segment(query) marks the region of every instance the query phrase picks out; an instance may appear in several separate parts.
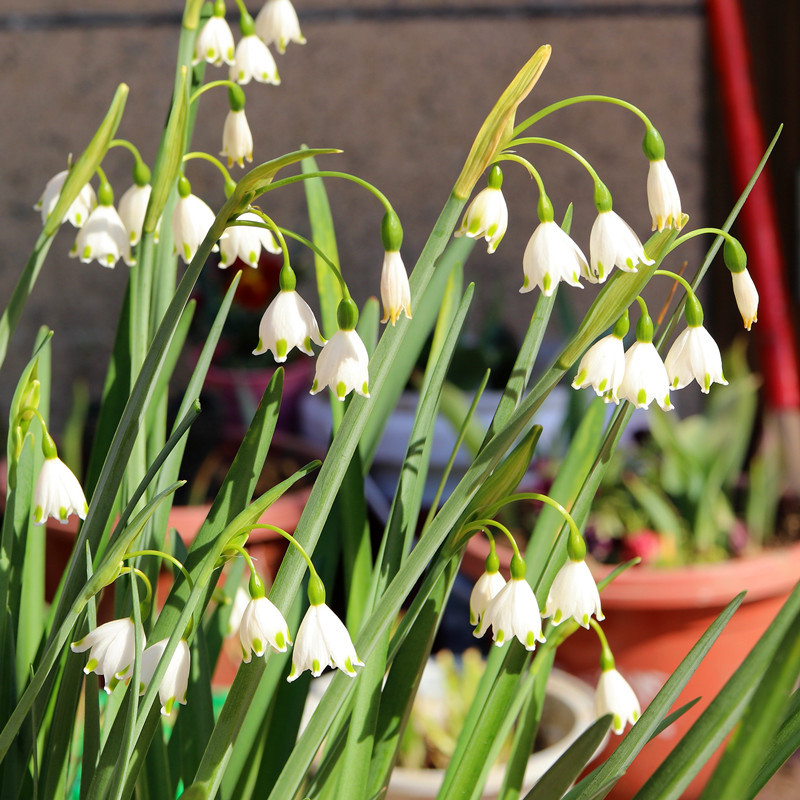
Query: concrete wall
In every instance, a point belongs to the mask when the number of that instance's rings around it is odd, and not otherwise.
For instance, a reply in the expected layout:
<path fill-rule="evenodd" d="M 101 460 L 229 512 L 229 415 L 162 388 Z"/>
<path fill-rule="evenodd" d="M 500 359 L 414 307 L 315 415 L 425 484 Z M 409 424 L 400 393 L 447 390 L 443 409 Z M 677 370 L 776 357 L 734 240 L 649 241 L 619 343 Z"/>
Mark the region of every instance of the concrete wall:
<path fill-rule="evenodd" d="M 706 44 L 700 6 L 687 0 L 660 3 L 638 0 L 609 4 L 583 0 L 546 3 L 509 0 L 428 3 L 417 0 L 383 3 L 365 0 L 351 7 L 329 0 L 296 1 L 307 43 L 277 57 L 283 85 L 247 87 L 247 114 L 256 139 L 256 163 L 303 145 L 341 147 L 325 164 L 371 180 L 391 198 L 405 226 L 404 258 L 412 265 L 459 172 L 474 135 L 503 88 L 540 44 L 552 44 L 553 57 L 538 86 L 523 106 L 519 119 L 556 99 L 582 93 L 613 94 L 637 104 L 650 115 L 667 143 L 667 156 L 694 224 L 704 224 L 704 179 L 703 79 Z M 24 0 L 6 0 L 0 19 L 0 56 L 2 60 L 0 162 L 0 296 L 4 305 L 41 227 L 32 207 L 49 177 L 64 167 L 68 153 L 81 151 L 102 117 L 119 81 L 129 83 L 131 92 L 119 135 L 133 140 L 152 163 L 170 92 L 178 29 L 160 22 L 181 7 L 180 2 L 50 0 L 32 5 Z M 99 393 L 129 268 L 121 264 L 113 271 L 67 258 L 74 231 L 66 225 L 55 241 L 0 376 L 0 411 L 5 415 L 13 387 L 39 324 L 54 327 L 54 397 L 68 398 L 72 379 L 87 378 L 94 396 Z M 619 108 L 593 105 L 565 110 L 541 126 L 542 135 L 557 136 L 589 157 L 614 194 L 615 208 L 645 239 L 650 229 L 645 190 L 647 163 L 640 150 L 642 127 L 636 118 Z M 536 189 L 523 170 L 508 166 L 505 187 L 511 217 L 508 236 L 491 258 L 479 246 L 467 274 L 479 282 L 472 330 L 499 312 L 519 334 L 526 326 L 538 294 L 520 295 L 522 251 L 536 223 Z M 379 205 L 351 184 L 329 184 L 338 231 L 341 261 L 359 302 L 377 291 L 381 258 Z M 582 169 L 561 153 L 530 149 L 527 153 L 540 170 L 560 216 L 569 201 L 575 202 L 573 235 L 585 250 L 594 213 L 591 183 Z M 226 105 L 225 91 L 217 89 L 202 98 L 194 147 L 218 154 Z M 293 188 L 270 196 L 264 207 L 281 223 L 305 232 L 303 190 Z M 222 187 L 214 167 L 197 161 L 187 170 L 194 189 L 214 207 L 223 201 Z M 119 195 L 130 182 L 130 159 L 121 148 L 108 157 L 107 172 Z M 578 311 L 587 306 L 597 289 L 571 290 Z M 680 255 L 695 265 L 702 251 L 695 247 Z M 66 411 L 63 401 L 54 412 L 57 425 Z M 223 77 L 223 71 L 209 68 L 208 78 Z"/>

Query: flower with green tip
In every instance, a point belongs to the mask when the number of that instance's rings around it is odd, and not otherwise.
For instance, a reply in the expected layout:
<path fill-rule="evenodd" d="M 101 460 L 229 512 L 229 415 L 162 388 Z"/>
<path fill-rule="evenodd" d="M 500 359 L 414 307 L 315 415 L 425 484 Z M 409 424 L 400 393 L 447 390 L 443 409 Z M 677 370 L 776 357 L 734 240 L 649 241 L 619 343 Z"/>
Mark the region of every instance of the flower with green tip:
<path fill-rule="evenodd" d="M 506 582 L 502 575 L 496 570 L 491 572 L 486 570 L 479 578 L 472 590 L 469 603 L 470 613 L 470 625 L 479 625 L 485 611 L 489 604 L 505 586 Z"/>
<path fill-rule="evenodd" d="M 670 382 L 664 363 L 652 342 L 637 341 L 625 352 L 625 373 L 618 393 L 620 398 L 628 400 L 638 408 L 647 408 L 654 399 L 663 410 L 671 410 L 673 407 L 670 400 Z"/>
<path fill-rule="evenodd" d="M 493 639 L 496 646 L 501 646 L 515 635 L 527 650 L 532 651 L 536 643 L 545 641 L 542 631 L 541 618 L 537 601 L 530 584 L 523 578 L 515 578 L 512 574 L 511 578 L 488 604 L 481 618 L 479 627 L 474 631 L 474 636 L 480 639 L 491 626 Z"/>
<path fill-rule="evenodd" d="M 280 363 L 286 362 L 287 354 L 295 347 L 308 355 L 313 355 L 312 341 L 321 347 L 325 342 L 321 335 L 313 311 L 295 290 L 281 290 L 265 311 L 259 324 L 259 343 L 253 354 L 259 355 L 271 350 L 275 360 Z"/>
<path fill-rule="evenodd" d="M 122 195 L 119 202 L 119 216 L 128 234 L 130 246 L 134 247 L 140 241 L 144 220 L 152 189 L 150 183 L 142 186 L 132 184 Z"/>
<path fill-rule="evenodd" d="M 244 159 L 251 163 L 253 159 L 253 137 L 243 109 L 229 111 L 224 124 L 222 150 L 219 155 L 227 157 L 229 169 L 235 162 L 238 166 L 244 167 Z"/>
<path fill-rule="evenodd" d="M 641 712 L 640 704 L 631 686 L 615 668 L 603 669 L 597 685 L 595 695 L 595 712 L 597 719 L 607 714 L 612 714 L 612 729 L 615 734 L 622 734 L 628 721 L 632 726 L 639 719 Z"/>
<path fill-rule="evenodd" d="M 729 384 L 724 378 L 720 350 L 713 338 L 702 325 L 694 326 L 690 325 L 678 336 L 669 351 L 665 360 L 665 365 L 672 390 L 682 389 L 693 380 L 696 380 L 703 393 L 708 393 L 712 383 Z"/>
<path fill-rule="evenodd" d="M 647 192 L 649 209 L 652 220 L 652 230 L 662 231 L 665 227 L 680 230 L 683 224 L 680 198 L 675 180 L 665 160 L 661 159 L 650 160 L 647 182 Z"/>
<path fill-rule="evenodd" d="M 44 460 L 35 487 L 33 497 L 33 514 L 34 524 L 43 525 L 49 517 L 56 519 L 62 524 L 66 524 L 70 515 L 75 514 L 81 519 L 85 519 L 88 507 L 84 493 L 78 480 L 72 472 L 58 457 L 54 456 Z"/>
<path fill-rule="evenodd" d="M 186 641 L 182 638 L 178 643 L 159 685 L 158 692 L 161 705 L 161 712 L 162 716 L 168 716 L 172 713 L 175 703 L 186 704 L 186 694 L 190 669 L 190 650 Z M 144 650 L 141 660 L 141 680 L 139 693 L 143 694 L 151 681 L 169 641 L 166 637 Z"/>
<path fill-rule="evenodd" d="M 399 251 L 385 251 L 380 283 L 380 291 L 384 314 L 381 323 L 391 322 L 394 326 L 402 311 L 407 318 L 411 319 L 410 303 L 411 301 L 408 275 L 401 257 Z"/>
<path fill-rule="evenodd" d="M 200 198 L 190 193 L 186 196 L 179 196 L 172 215 L 172 224 L 174 243 L 174 252 L 178 252 L 185 263 L 189 264 L 213 223 L 216 216 L 211 208 Z M 218 247 L 214 244 L 213 251 L 217 251 Z"/>
<path fill-rule="evenodd" d="M 72 257 L 78 257 L 82 263 L 88 263 L 95 260 L 104 267 L 113 268 L 121 257 L 129 267 L 136 263 L 131 253 L 130 236 L 117 210 L 111 205 L 101 204 L 95 207 L 84 224 L 79 230 L 74 244 L 69 254 Z"/>
<path fill-rule="evenodd" d="M 731 272 L 732 283 L 737 306 L 742 317 L 745 329 L 749 331 L 753 323 L 757 321 L 759 295 L 748 269 L 745 268 L 737 272 Z"/>
<path fill-rule="evenodd" d="M 254 268 L 258 268 L 262 248 L 271 254 L 279 254 L 281 250 L 270 230 L 261 224 L 254 225 L 232 225 L 225 229 L 224 237 L 220 241 L 220 260 L 218 266 L 223 269 L 228 267 L 238 259 Z M 250 221 L 256 223 L 262 223 L 262 219 L 255 212 L 245 212 L 238 216 L 238 221 Z"/>
<path fill-rule="evenodd" d="M 234 63 L 235 49 L 233 35 L 229 25 L 224 17 L 224 4 L 223 7 L 223 15 L 214 14 L 207 21 L 200 30 L 195 41 L 193 66 L 203 61 L 216 66 L 220 66 L 224 63 L 230 65 Z"/>
<path fill-rule="evenodd" d="M 365 345 L 356 331 L 352 330 L 338 330 L 324 346 L 317 358 L 316 371 L 310 394 L 316 394 L 328 385 L 337 398 L 342 401 L 352 390 L 365 398 L 369 398 L 369 357 Z"/>
<path fill-rule="evenodd" d="M 271 52 L 258 35 L 250 34 L 243 37 L 236 46 L 233 63 L 229 69 L 229 79 L 243 85 L 248 84 L 251 80 L 274 85 L 280 85 L 280 79 L 276 63 Z"/>
<path fill-rule="evenodd" d="M 83 671 L 87 675 L 93 672 L 103 676 L 105 692 L 110 694 L 120 680 L 124 680 L 135 659 L 135 629 L 133 619 L 125 618 L 110 621 L 99 626 L 78 641 L 70 643 L 71 652 L 80 653 L 90 650 L 89 657 Z M 144 633 L 140 631 L 140 654 L 145 642 Z"/>
<path fill-rule="evenodd" d="M 548 297 L 552 295 L 558 283 L 563 281 L 574 287 L 583 288 L 580 279 L 581 274 L 585 274 L 588 268 L 586 258 L 578 246 L 558 224 L 552 221 L 541 221 L 530 238 L 523 255 L 524 283 L 519 293 L 531 292 L 536 285 L 540 288 L 544 296 Z"/>
<path fill-rule="evenodd" d="M 470 204 L 463 218 L 460 226 L 454 235 L 458 237 L 465 235 L 470 238 L 477 238 L 484 237 L 487 243 L 487 250 L 489 254 L 494 253 L 506 232 L 508 224 L 508 209 L 501 189 L 490 186 L 481 191 Z"/>
<path fill-rule="evenodd" d="M 623 340 L 612 333 L 595 342 L 584 354 L 579 364 L 576 376 L 571 384 L 574 389 L 581 389 L 591 386 L 597 395 L 602 397 L 606 403 L 619 403 L 619 388 L 623 380 L 625 372 L 625 354 Z"/>
<path fill-rule="evenodd" d="M 275 44 L 280 53 L 284 53 L 289 42 L 305 44 L 306 40 L 302 35 L 297 14 L 290 0 L 268 0 L 255 18 L 255 32 L 263 40 L 266 45 Z"/>
<path fill-rule="evenodd" d="M 83 186 L 78 195 L 67 210 L 65 217 L 74 227 L 78 228 L 82 227 L 97 204 L 96 194 L 91 184 L 87 183 Z M 68 174 L 68 170 L 62 170 L 49 180 L 40 198 L 35 205 L 34 209 L 40 211 L 43 224 L 47 221 L 48 217 L 55 207 Z"/>
<path fill-rule="evenodd" d="M 287 681 L 295 681 L 303 671 L 310 670 L 314 677 L 318 677 L 326 667 L 331 666 L 339 669 L 352 678 L 356 675 L 355 666 L 365 666 L 359 659 L 349 634 L 345 626 L 332 610 L 324 603 L 310 605 L 298 629 L 294 646 L 291 670 Z"/>
<path fill-rule="evenodd" d="M 654 261 L 647 258 L 640 240 L 631 227 L 611 209 L 598 212 L 590 234 L 590 267 L 585 276 L 593 283 L 604 283 L 614 266 L 628 272 L 636 272 L 638 264 L 652 265 Z"/>
<path fill-rule="evenodd" d="M 585 560 L 568 559 L 556 575 L 549 590 L 543 617 L 551 617 L 554 626 L 572 617 L 583 628 L 589 628 L 589 619 L 593 616 L 598 620 L 603 620 L 599 593 L 594 579 Z"/>
<path fill-rule="evenodd" d="M 251 659 L 251 652 L 259 657 L 263 656 L 268 645 L 275 652 L 285 652 L 288 645 L 292 644 L 287 623 L 278 609 L 266 596 L 251 598 L 242 616 L 239 628 L 239 634 L 244 662 L 249 663 Z"/>

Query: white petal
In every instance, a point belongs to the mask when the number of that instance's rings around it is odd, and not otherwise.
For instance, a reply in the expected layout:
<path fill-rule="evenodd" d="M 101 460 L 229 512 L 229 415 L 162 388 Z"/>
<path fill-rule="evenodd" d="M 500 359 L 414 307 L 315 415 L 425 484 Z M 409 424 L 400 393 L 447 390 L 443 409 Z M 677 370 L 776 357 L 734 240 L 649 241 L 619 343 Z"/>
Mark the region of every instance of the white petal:
<path fill-rule="evenodd" d="M 410 304 L 411 300 L 408 276 L 399 251 L 386 251 L 384 258 L 381 275 L 380 288 L 384 315 L 381 322 L 385 323 L 389 321 L 394 325 L 402 312 L 411 320 Z"/>
<path fill-rule="evenodd" d="M 588 629 L 590 616 L 594 616 L 599 620 L 604 619 L 601 608 L 599 593 L 593 577 L 585 561 L 573 561 L 569 558 L 553 580 L 548 596 L 543 617 L 553 617 L 553 623 L 557 625 L 567 619 L 572 618 L 580 625 Z"/>
<path fill-rule="evenodd" d="M 44 524 L 49 516 L 65 524 L 72 513 L 85 520 L 87 508 L 85 496 L 78 480 L 65 464 L 58 457 L 45 459 L 40 471 L 34 491 L 33 499 L 35 524 Z"/>
<path fill-rule="evenodd" d="M 597 686 L 595 696 L 595 713 L 598 718 L 610 713 L 613 715 L 612 728 L 616 734 L 622 734 L 627 721 L 634 725 L 641 713 L 640 706 L 635 694 L 628 683 L 616 669 L 603 670 Z"/>
<path fill-rule="evenodd" d="M 460 226 L 454 235 L 458 237 L 464 235 L 470 238 L 479 238 L 483 236 L 487 242 L 487 253 L 494 253 L 508 228 L 508 209 L 501 189 L 486 187 L 473 200 L 467 210 Z"/>
<path fill-rule="evenodd" d="M 276 44 L 279 52 L 284 53 L 289 42 L 304 44 L 306 41 L 301 32 L 297 14 L 290 0 L 267 0 L 255 20 L 255 30 L 259 37 L 267 44 Z"/>
<path fill-rule="evenodd" d="M 674 228 L 679 230 L 682 226 L 682 214 L 680 198 L 675 180 L 669 168 L 663 159 L 650 161 L 647 183 L 648 204 L 652 220 L 652 230 L 660 231 L 665 228 Z"/>
<path fill-rule="evenodd" d="M 611 334 L 599 340 L 587 350 L 580 362 L 575 378 L 572 383 L 573 388 L 580 389 L 591 386 L 597 395 L 605 398 L 607 402 L 619 403 L 619 389 L 625 373 L 625 356 L 623 340 Z"/>
<path fill-rule="evenodd" d="M 253 79 L 259 82 L 280 85 L 280 79 L 275 61 L 269 49 L 257 35 L 249 35 L 242 38 L 236 47 L 234 61 L 229 70 L 229 79 L 243 85 L 247 84 Z"/>
<path fill-rule="evenodd" d="M 562 281 L 582 289 L 579 279 L 581 274 L 585 274 L 587 267 L 586 258 L 572 239 L 553 221 L 539 223 L 528 242 L 523 257 L 524 283 L 520 293 L 532 291 L 535 286 L 539 287 L 545 296 L 551 296 L 558 283 Z"/>
<path fill-rule="evenodd" d="M 259 345 L 252 353 L 258 355 L 271 350 L 276 361 L 281 362 L 285 361 L 288 353 L 295 347 L 308 355 L 313 355 L 311 341 L 321 346 L 325 343 L 320 333 L 312 310 L 297 292 L 293 291 L 280 291 L 265 311 L 259 326 Z"/>
<path fill-rule="evenodd" d="M 365 346 L 355 330 L 339 330 L 325 345 L 317 358 L 316 374 L 310 394 L 315 394 L 327 386 L 331 389 L 339 400 L 343 400 L 347 394 L 353 391 L 365 397 L 369 397 L 368 381 L 369 357 Z"/>

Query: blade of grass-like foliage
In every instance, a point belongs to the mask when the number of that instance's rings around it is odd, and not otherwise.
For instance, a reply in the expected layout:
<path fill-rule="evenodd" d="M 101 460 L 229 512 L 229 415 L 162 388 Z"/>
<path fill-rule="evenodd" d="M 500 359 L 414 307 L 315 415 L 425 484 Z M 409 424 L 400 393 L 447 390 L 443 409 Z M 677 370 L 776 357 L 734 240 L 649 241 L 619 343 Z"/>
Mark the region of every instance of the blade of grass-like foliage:
<path fill-rule="evenodd" d="M 793 755 L 800 746 L 800 690 L 796 690 L 790 699 L 783 723 L 777 733 L 768 744 L 762 765 L 752 782 L 747 797 L 755 798 L 764 787 L 769 779 L 773 776 L 789 757 Z"/>
<path fill-rule="evenodd" d="M 703 634 L 672 674 L 636 723 L 610 757 L 581 781 L 566 794 L 564 800 L 587 800 L 591 798 L 603 797 L 658 729 L 682 690 L 743 599 L 744 592 L 733 599 Z"/>
<path fill-rule="evenodd" d="M 586 765 L 592 758 L 608 732 L 611 722 L 611 715 L 606 715 L 597 720 L 576 739 L 537 782 L 535 786 L 526 794 L 524 800 L 549 800 L 562 797 Z"/>
<path fill-rule="evenodd" d="M 735 735 L 731 738 L 703 792 L 702 798 L 717 798 L 721 800 L 737 800 L 750 797 L 749 786 L 757 774 L 763 758 L 761 748 L 752 746 L 754 742 L 771 742 L 780 728 L 790 696 L 800 674 L 800 638 L 797 633 L 800 614 L 790 625 L 764 671 L 758 674 L 758 684 L 736 730 Z"/>
<path fill-rule="evenodd" d="M 81 768 L 81 779 L 79 800 L 85 800 L 85 796 L 89 783 L 89 777 L 93 772 L 97 762 L 100 746 L 99 689 L 97 680 L 89 679 L 84 681 L 84 719 L 82 741 Z M 87 604 L 87 614 L 88 630 L 92 630 L 97 627 L 96 610 L 96 597 L 91 597 Z M 91 577 L 92 571 L 92 562 L 91 555 L 87 547 L 86 558 L 87 579 Z"/>

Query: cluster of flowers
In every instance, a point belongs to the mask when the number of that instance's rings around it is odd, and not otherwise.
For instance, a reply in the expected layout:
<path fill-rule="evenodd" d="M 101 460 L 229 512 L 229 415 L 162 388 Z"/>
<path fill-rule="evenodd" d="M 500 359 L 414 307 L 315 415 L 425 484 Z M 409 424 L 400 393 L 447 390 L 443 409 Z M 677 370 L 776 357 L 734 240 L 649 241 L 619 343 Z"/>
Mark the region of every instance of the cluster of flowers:
<path fill-rule="evenodd" d="M 470 598 L 470 623 L 477 626 L 473 634 L 480 639 L 491 626 L 494 644 L 499 647 L 515 636 L 528 651 L 534 650 L 537 641 L 543 644 L 542 618 L 550 618 L 554 627 L 570 619 L 587 629 L 592 625 L 600 637 L 603 648 L 600 677 L 595 694 L 595 712 L 598 718 L 608 714 L 612 714 L 612 731 L 622 734 L 627 722 L 634 724 L 642 711 L 634 691 L 615 667 L 613 658 L 602 633 L 592 618 L 598 621 L 604 620 L 598 590 L 584 557 L 586 551 L 581 539 L 574 548 L 571 539 L 568 559 L 555 577 L 548 593 L 544 613 L 540 611 L 533 589 L 525 578 L 526 568 L 523 559 L 517 554 L 511 559 L 510 580 L 506 581 L 499 571 L 499 563 L 493 548 L 486 562 L 486 569 L 474 586 Z"/>
<path fill-rule="evenodd" d="M 292 666 L 287 681 L 294 681 L 307 669 L 317 678 L 327 666 L 338 668 L 352 678 L 356 675 L 355 666 L 364 666 L 358 657 L 347 629 L 338 617 L 325 603 L 323 592 L 322 600 L 316 595 L 299 626 L 293 651 Z M 268 647 L 277 653 L 284 653 L 292 642 L 286 621 L 276 606 L 265 596 L 262 581 L 254 574 L 249 598 L 243 590 L 237 593 L 231 613 L 231 629 L 238 631 L 244 662 L 249 664 L 252 654 L 263 657 Z M 133 618 L 123 618 L 102 624 L 78 641 L 71 643 L 72 652 L 80 653 L 90 650 L 84 673 L 103 675 L 105 691 L 110 694 L 120 682 L 128 682 L 131 678 L 136 651 L 136 633 Z M 190 648 L 185 638 L 181 637 L 158 687 L 162 715 L 169 716 L 176 703 L 185 705 L 190 665 Z M 164 639 L 146 648 L 144 633 L 140 630 L 138 634 L 140 645 L 140 694 L 145 692 L 170 640 Z"/>

